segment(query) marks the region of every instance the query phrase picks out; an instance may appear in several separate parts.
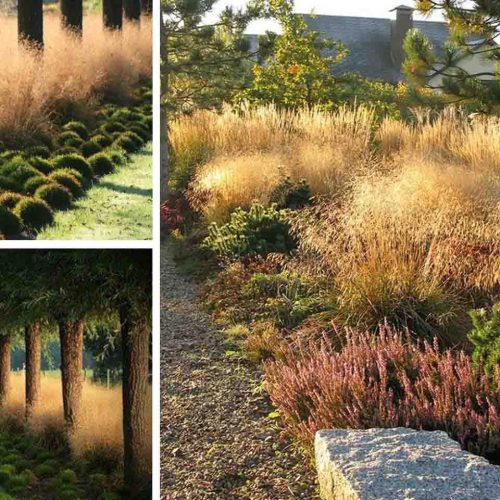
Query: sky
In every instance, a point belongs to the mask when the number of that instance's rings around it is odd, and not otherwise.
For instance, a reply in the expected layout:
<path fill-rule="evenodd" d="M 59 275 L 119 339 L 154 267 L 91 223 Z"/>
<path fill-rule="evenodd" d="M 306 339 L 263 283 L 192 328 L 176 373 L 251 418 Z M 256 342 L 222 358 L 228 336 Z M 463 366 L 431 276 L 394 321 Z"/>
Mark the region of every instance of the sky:
<path fill-rule="evenodd" d="M 415 4 L 414 0 L 295 0 L 295 11 L 299 13 L 311 13 L 312 11 L 316 14 L 333 15 L 359 16 L 366 17 L 395 18 L 395 12 L 388 12 L 393 8 L 401 4 L 412 6 Z M 272 21 L 255 21 L 249 27 L 248 32 L 256 34 L 264 33 L 267 29 L 276 31 L 276 24 Z M 247 4 L 247 0 L 219 0 L 216 5 L 216 8 L 209 19 L 214 20 L 212 16 L 216 16 L 225 6 L 243 7 Z M 438 21 L 443 20 L 439 14 L 433 14 L 428 20 Z M 415 13 L 415 19 L 424 19 L 420 14 Z"/>

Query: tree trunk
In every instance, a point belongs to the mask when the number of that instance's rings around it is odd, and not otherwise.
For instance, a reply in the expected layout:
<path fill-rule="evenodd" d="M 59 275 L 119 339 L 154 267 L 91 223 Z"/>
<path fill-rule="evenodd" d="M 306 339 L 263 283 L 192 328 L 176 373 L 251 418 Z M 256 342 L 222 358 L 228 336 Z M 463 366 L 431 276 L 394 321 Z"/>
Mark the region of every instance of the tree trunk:
<path fill-rule="evenodd" d="M 18 0 L 18 37 L 21 42 L 28 42 L 34 45 L 38 48 L 43 48 L 43 0 Z"/>
<path fill-rule="evenodd" d="M 41 378 L 41 364 L 42 350 L 41 327 L 39 323 L 35 323 L 26 327 L 25 332 L 26 369 L 26 420 L 29 421 L 37 409 L 40 400 Z"/>
<path fill-rule="evenodd" d="M 165 73 L 160 75 L 161 80 L 160 99 L 160 201 L 162 204 L 167 200 L 168 192 L 168 174 L 169 160 L 168 137 L 168 118 L 166 105 L 163 100 L 167 94 L 168 88 L 168 69 L 165 69 Z M 168 68 L 168 59 L 167 48 L 168 38 L 162 18 L 160 14 L 160 47 L 162 62 L 165 68 Z"/>
<path fill-rule="evenodd" d="M 141 9 L 141 0 L 123 0 L 125 18 L 129 20 L 136 21 L 140 21 Z"/>
<path fill-rule="evenodd" d="M 105 28 L 109 29 L 118 30 L 122 30 L 123 20 L 123 0 L 103 0 L 103 20 Z"/>
<path fill-rule="evenodd" d="M 143 14 L 148 15 L 152 15 L 152 0 L 141 0 L 141 6 Z"/>
<path fill-rule="evenodd" d="M 71 435 L 76 429 L 79 423 L 81 398 L 83 382 L 82 374 L 83 366 L 83 340 L 84 326 L 83 321 L 65 321 L 59 323 L 61 354 L 62 390 L 63 397 L 64 417 L 68 434 Z"/>
<path fill-rule="evenodd" d="M 9 389 L 10 382 L 11 362 L 11 334 L 0 334 L 0 409 L 6 401 L 7 396 Z"/>
<path fill-rule="evenodd" d="M 144 451 L 149 448 L 147 430 L 150 425 L 146 420 L 148 415 L 147 406 L 149 347 L 151 328 L 148 320 L 132 318 L 130 307 L 126 306 L 120 310 L 123 362 L 123 422 L 124 444 L 124 474 L 126 483 L 134 497 L 144 488 L 151 473 L 150 462 Z"/>
<path fill-rule="evenodd" d="M 79 35 L 82 35 L 83 29 L 83 0 L 61 0 L 60 6 L 63 25 L 65 28 L 69 29 Z"/>

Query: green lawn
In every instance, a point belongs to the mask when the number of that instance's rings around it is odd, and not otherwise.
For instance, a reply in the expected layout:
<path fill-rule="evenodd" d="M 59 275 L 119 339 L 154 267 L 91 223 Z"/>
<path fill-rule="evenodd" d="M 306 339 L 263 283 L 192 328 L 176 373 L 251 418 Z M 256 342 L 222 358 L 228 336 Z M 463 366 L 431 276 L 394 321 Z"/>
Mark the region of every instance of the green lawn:
<path fill-rule="evenodd" d="M 85 197 L 75 202 L 73 207 L 67 211 L 56 213 L 54 223 L 43 230 L 38 234 L 38 239 L 51 240 L 147 240 L 152 238 L 152 146 L 150 144 L 139 153 L 132 156 L 129 162 L 113 174 L 105 176 L 88 191 Z"/>

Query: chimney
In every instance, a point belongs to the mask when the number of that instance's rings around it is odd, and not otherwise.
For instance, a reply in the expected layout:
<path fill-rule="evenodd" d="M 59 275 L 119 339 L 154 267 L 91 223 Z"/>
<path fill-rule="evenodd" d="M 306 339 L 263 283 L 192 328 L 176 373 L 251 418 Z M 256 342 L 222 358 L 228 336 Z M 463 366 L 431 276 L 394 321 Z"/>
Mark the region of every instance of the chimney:
<path fill-rule="evenodd" d="M 415 9 L 404 5 L 401 5 L 391 10 L 391 12 L 396 11 L 396 19 L 391 21 L 391 58 L 396 68 L 399 70 L 405 58 L 403 43 L 408 31 L 413 28 L 413 13 Z"/>

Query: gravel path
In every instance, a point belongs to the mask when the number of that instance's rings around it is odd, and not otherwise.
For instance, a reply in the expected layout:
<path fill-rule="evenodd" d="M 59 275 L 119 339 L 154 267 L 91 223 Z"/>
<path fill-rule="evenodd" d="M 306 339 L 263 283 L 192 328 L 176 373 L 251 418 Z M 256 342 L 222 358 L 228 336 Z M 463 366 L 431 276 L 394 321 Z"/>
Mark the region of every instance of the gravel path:
<path fill-rule="evenodd" d="M 162 390 L 161 461 L 162 499 L 269 499 L 316 498 L 314 473 L 300 454 L 290 444 L 278 439 L 279 430 L 267 416 L 272 410 L 260 388 L 262 383 L 262 372 L 238 359 L 226 356 L 222 336 L 214 329 L 209 317 L 198 309 L 196 303 L 197 287 L 178 274 L 166 244 L 162 246 L 161 293 L 161 320 L 162 324 L 161 365 Z"/>

